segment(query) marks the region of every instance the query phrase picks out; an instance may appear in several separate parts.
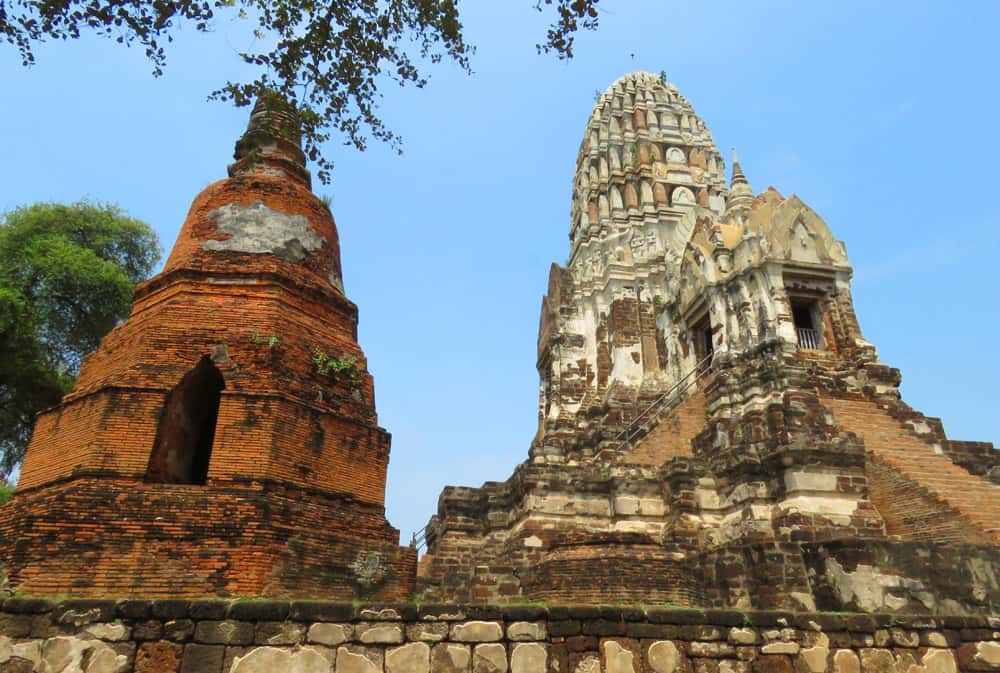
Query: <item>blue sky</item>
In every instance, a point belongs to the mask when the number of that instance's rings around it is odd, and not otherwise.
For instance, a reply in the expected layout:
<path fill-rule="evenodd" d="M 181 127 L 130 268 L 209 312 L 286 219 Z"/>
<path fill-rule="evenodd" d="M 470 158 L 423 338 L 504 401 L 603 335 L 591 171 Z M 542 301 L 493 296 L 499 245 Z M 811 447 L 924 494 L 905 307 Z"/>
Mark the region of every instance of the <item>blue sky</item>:
<path fill-rule="evenodd" d="M 427 89 L 386 88 L 380 113 L 404 139 L 404 156 L 376 144 L 362 155 L 331 140 L 326 149 L 336 163 L 333 185 L 314 188 L 332 199 L 342 245 L 346 291 L 360 307 L 360 341 L 375 377 L 379 421 L 394 435 L 387 500 L 388 516 L 406 538 L 432 515 L 441 486 L 505 479 L 525 456 L 536 427 L 537 375 L 534 369 L 538 314 L 550 263 L 567 258 L 571 174 L 594 95 L 630 70 L 665 71 L 708 125 L 725 156 L 735 146 L 753 188 L 796 193 L 820 213 L 847 248 L 855 269 L 854 297 L 863 332 L 878 348 L 882 361 L 902 369 L 904 399 L 928 415 L 942 417 L 949 437 L 1000 442 L 1000 368 L 994 346 L 1000 331 L 1000 301 L 993 272 L 1000 252 L 1000 210 L 993 173 L 1000 149 L 997 113 L 1000 54 L 995 35 L 1000 9 L 996 2 L 697 2 L 602 0 L 601 30 L 578 38 L 577 58 L 567 63 L 534 52 L 547 27 L 530 0 L 461 3 L 467 38 L 477 46 L 471 77 L 447 62 L 432 68 Z M 154 79 L 141 51 L 92 38 L 40 47 L 37 67 L 25 70 L 12 47 L 0 47 L 0 105 L 5 151 L 0 211 L 39 200 L 72 201 L 84 196 L 114 202 L 154 226 L 168 250 L 196 193 L 223 175 L 248 113 L 204 100 L 211 89 L 246 72 L 234 56 L 241 34 L 225 23 L 212 35 L 181 34 L 170 50 L 165 77 Z"/>

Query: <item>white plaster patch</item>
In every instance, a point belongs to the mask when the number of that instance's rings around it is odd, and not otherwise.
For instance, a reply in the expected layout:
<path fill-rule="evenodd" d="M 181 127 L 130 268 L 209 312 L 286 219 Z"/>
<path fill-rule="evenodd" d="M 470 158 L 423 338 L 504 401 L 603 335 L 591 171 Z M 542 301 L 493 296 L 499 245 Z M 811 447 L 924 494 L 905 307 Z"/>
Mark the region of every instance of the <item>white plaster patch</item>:
<path fill-rule="evenodd" d="M 537 643 L 519 643 L 514 646 L 510 656 L 510 668 L 512 673 L 544 673 L 547 669 L 547 651 L 544 645 Z"/>
<path fill-rule="evenodd" d="M 845 497 L 809 496 L 801 495 L 784 499 L 778 506 L 781 510 L 847 517 L 853 515 L 857 508 L 857 501 L 854 496 Z"/>
<path fill-rule="evenodd" d="M 812 594 L 804 592 L 795 592 L 793 591 L 789 593 L 790 598 L 798 604 L 798 610 L 811 612 L 816 610 L 815 600 Z"/>
<path fill-rule="evenodd" d="M 660 641 L 652 644 L 649 648 L 647 656 L 651 669 L 656 673 L 676 673 L 682 662 L 682 656 L 680 651 L 672 641 Z"/>
<path fill-rule="evenodd" d="M 265 647 L 260 647 L 250 650 L 245 656 L 235 656 L 230 673 L 276 673 L 280 671 L 294 671 L 298 673 L 328 673 L 333 663 L 332 652 L 328 653 L 315 648 L 308 647 L 295 650 L 285 648 Z"/>
<path fill-rule="evenodd" d="M 841 604 L 845 605 L 854 601 L 858 609 L 865 612 L 877 612 L 886 608 L 899 609 L 906 600 L 887 593 L 887 589 L 901 587 L 930 610 L 935 609 L 935 602 L 932 596 L 924 590 L 923 584 L 918 581 L 894 575 L 883 574 L 871 565 L 858 564 L 854 572 L 846 572 L 836 559 L 827 558 L 825 566 L 826 574 L 838 595 Z"/>
<path fill-rule="evenodd" d="M 957 666 L 953 655 L 951 651 L 943 649 L 928 649 L 924 654 L 921 661 L 925 671 L 928 673 L 958 673 Z"/>
<path fill-rule="evenodd" d="M 560 494 L 556 495 L 539 496 L 533 495 L 525 499 L 525 509 L 535 512 L 558 515 L 585 515 L 605 517 L 610 517 L 610 504 L 605 497 L 598 497 L 573 496 Z"/>
<path fill-rule="evenodd" d="M 639 498 L 632 496 L 618 496 L 614 498 L 614 508 L 615 514 L 624 515 L 634 515 L 639 513 Z"/>
<path fill-rule="evenodd" d="M 82 673 L 86 671 L 99 671 L 103 673 L 117 673 L 126 669 L 129 660 L 124 655 L 120 655 L 103 641 L 88 640 L 70 636 L 59 636 L 46 640 L 41 649 L 41 670 L 50 673 Z"/>
<path fill-rule="evenodd" d="M 122 641 L 127 639 L 130 635 L 130 630 L 122 624 L 106 623 L 89 624 L 84 630 L 83 634 L 96 639 L 108 641 Z"/>
<path fill-rule="evenodd" d="M 320 249 L 325 241 L 311 227 L 306 217 L 299 215 L 290 215 L 270 209 L 261 200 L 247 206 L 230 203 L 211 211 L 207 214 L 215 220 L 217 233 L 230 235 L 227 240 L 210 240 L 203 243 L 202 248 L 208 250 L 240 252 L 254 254 L 272 254 L 288 261 L 299 263 L 305 258 L 306 254 Z"/>
<path fill-rule="evenodd" d="M 786 489 L 791 492 L 796 491 L 830 491 L 835 492 L 837 487 L 837 475 L 829 473 L 820 473 L 808 471 L 790 470 L 786 470 L 784 474 L 784 478 Z"/>
<path fill-rule="evenodd" d="M 663 527 L 663 523 L 656 523 L 630 520 L 616 521 L 611 529 L 615 531 L 639 533 L 655 536 L 662 533 Z"/>
<path fill-rule="evenodd" d="M 604 652 L 606 660 L 607 673 L 635 673 L 634 656 L 631 651 L 623 647 L 617 642 L 608 640 L 603 643 Z"/>

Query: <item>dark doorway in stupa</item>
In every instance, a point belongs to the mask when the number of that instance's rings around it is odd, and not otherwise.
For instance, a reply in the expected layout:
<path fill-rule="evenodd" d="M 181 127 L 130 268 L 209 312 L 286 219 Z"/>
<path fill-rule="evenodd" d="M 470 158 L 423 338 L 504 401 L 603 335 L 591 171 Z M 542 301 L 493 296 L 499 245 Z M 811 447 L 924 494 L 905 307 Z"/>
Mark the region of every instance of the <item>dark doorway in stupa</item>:
<path fill-rule="evenodd" d="M 207 476 L 224 382 L 223 375 L 206 355 L 181 380 L 166 398 L 146 476 L 148 482 L 186 484 L 204 484 Z"/>

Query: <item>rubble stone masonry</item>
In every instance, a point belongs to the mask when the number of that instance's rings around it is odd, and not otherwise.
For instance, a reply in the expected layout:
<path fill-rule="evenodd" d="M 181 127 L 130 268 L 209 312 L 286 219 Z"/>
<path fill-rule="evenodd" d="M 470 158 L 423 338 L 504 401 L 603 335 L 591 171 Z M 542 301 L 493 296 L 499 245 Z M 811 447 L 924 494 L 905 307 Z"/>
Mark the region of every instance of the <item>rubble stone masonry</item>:
<path fill-rule="evenodd" d="M 894 616 L 883 614 L 689 610 L 672 608 L 606 607 L 355 605 L 329 602 L 140 600 L 51 602 L 34 599 L 7 599 L 0 607 L 0 673 L 745 673 L 970 673 L 1000 670 L 1000 619 L 993 617 Z"/>

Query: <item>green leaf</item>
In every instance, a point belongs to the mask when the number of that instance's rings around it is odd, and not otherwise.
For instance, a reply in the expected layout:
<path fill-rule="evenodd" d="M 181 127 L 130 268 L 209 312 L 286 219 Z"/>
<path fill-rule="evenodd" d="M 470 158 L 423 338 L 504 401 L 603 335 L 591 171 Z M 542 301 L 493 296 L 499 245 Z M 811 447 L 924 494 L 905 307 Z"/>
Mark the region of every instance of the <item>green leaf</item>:
<path fill-rule="evenodd" d="M 20 208 L 0 216 L 0 351 L 6 355 L 0 361 L 0 477 L 11 472 L 23 458 L 32 429 L 35 412 L 55 404 L 72 386 L 81 360 L 115 324 L 128 315 L 135 283 L 149 276 L 161 255 L 156 235 L 146 223 L 130 218 L 114 205 L 82 202 L 70 205 L 42 203 Z"/>

